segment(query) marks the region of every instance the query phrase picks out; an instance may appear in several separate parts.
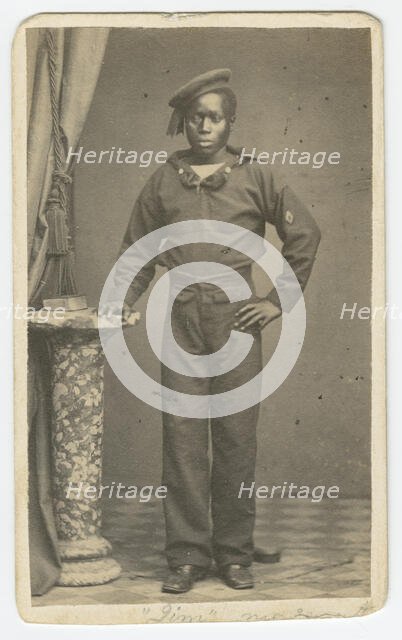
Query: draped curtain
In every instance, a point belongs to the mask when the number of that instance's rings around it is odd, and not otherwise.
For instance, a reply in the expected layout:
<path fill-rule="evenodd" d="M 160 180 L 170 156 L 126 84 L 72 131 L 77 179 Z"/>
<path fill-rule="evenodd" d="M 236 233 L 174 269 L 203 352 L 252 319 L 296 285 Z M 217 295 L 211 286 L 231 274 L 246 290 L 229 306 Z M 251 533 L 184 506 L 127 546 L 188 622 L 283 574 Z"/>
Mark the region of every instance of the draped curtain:
<path fill-rule="evenodd" d="M 28 87 L 27 105 L 29 118 L 27 171 L 28 189 L 28 207 L 27 216 L 29 271 L 28 278 L 29 302 L 37 304 L 44 281 L 51 278 L 52 260 L 47 254 L 49 235 L 49 228 L 46 216 L 46 209 L 55 167 L 49 70 L 48 33 L 43 29 L 32 29 L 27 45 Z M 51 404 L 49 368 L 50 364 L 47 344 L 35 334 L 29 336 L 28 381 L 28 405 L 30 480 L 29 503 L 31 588 L 33 594 L 43 594 L 58 580 L 60 562 L 57 550 L 57 540 L 52 507 L 50 437 Z M 76 149 L 87 117 L 103 61 L 109 30 L 104 28 L 51 29 L 55 67 L 54 95 L 57 101 L 61 129 L 65 148 Z M 70 176 L 72 169 L 71 164 L 62 168 L 65 174 Z M 73 226 L 71 216 L 68 224 L 72 232 Z"/>

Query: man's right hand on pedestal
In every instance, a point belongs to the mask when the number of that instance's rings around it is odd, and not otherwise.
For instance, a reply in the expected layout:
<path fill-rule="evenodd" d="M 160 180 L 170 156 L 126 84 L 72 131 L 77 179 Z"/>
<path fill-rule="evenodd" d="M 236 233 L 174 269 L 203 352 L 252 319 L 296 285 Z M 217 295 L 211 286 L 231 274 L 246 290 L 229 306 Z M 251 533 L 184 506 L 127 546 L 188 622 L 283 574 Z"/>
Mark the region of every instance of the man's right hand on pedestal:
<path fill-rule="evenodd" d="M 123 304 L 122 313 L 120 312 L 121 304 L 112 301 L 98 310 L 98 315 L 101 315 L 113 322 L 113 318 L 121 318 L 123 324 L 133 324 L 138 319 L 137 315 L 138 315 L 134 308 L 126 303 Z"/>

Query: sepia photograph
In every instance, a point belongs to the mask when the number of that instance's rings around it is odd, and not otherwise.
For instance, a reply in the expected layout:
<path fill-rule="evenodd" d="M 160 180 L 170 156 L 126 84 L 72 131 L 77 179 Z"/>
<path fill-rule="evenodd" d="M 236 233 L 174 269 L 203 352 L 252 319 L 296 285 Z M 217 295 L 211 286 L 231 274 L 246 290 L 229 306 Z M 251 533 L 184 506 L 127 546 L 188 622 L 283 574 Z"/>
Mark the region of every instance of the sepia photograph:
<path fill-rule="evenodd" d="M 382 608 L 387 592 L 385 321 L 394 311 L 385 304 L 383 171 L 382 38 L 380 21 L 365 13 L 297 13 L 99 14 L 41 14 L 25 20 L 14 37 L 13 62 L 15 444 L 17 592 L 19 614 L 28 622 L 99 624 L 243 621 L 362 616 Z"/>

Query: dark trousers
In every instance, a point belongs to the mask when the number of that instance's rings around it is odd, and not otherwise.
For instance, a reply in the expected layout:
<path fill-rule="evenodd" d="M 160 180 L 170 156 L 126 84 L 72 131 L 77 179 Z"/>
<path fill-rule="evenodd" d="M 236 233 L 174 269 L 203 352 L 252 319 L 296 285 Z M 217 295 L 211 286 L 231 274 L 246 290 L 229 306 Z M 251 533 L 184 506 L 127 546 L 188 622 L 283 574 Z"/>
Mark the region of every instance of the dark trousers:
<path fill-rule="evenodd" d="M 236 563 L 248 566 L 252 561 L 255 512 L 255 500 L 246 496 L 238 497 L 241 483 L 250 486 L 255 476 L 256 444 L 256 430 L 259 406 L 255 406 L 238 413 L 218 418 L 185 418 L 163 412 L 163 484 L 167 486 L 167 495 L 163 502 L 166 527 L 166 554 L 171 568 L 186 563 L 208 568 L 213 558 L 219 566 Z M 207 284 L 197 284 L 183 291 L 176 300 L 172 314 L 172 325 L 175 338 L 182 348 L 194 354 L 203 355 L 217 351 L 228 339 L 235 320 L 234 315 L 246 302 L 230 303 L 222 292 Z M 253 345 L 249 353 L 239 366 L 222 375 L 201 378 L 182 375 L 162 364 L 162 384 L 168 387 L 187 394 L 205 394 L 220 393 L 241 385 L 256 375 L 261 369 L 261 335 L 255 331 Z M 209 430 L 211 434 L 211 465 L 209 453 Z"/>

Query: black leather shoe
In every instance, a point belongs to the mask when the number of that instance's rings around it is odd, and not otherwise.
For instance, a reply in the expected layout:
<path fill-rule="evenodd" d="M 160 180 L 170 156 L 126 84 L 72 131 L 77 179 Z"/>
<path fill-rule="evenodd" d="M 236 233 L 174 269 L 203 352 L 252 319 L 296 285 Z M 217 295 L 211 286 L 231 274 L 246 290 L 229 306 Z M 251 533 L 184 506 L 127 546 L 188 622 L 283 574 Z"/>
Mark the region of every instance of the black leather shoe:
<path fill-rule="evenodd" d="M 169 569 L 171 570 L 167 578 L 162 585 L 162 591 L 169 593 L 184 593 L 188 591 L 192 588 L 195 581 L 203 579 L 206 574 L 206 569 L 189 564 L 188 564 Z"/>
<path fill-rule="evenodd" d="M 236 564 L 230 564 L 220 568 L 219 573 L 224 582 L 230 587 L 234 589 L 249 589 L 254 587 L 254 582 L 252 574 L 249 567 Z"/>

